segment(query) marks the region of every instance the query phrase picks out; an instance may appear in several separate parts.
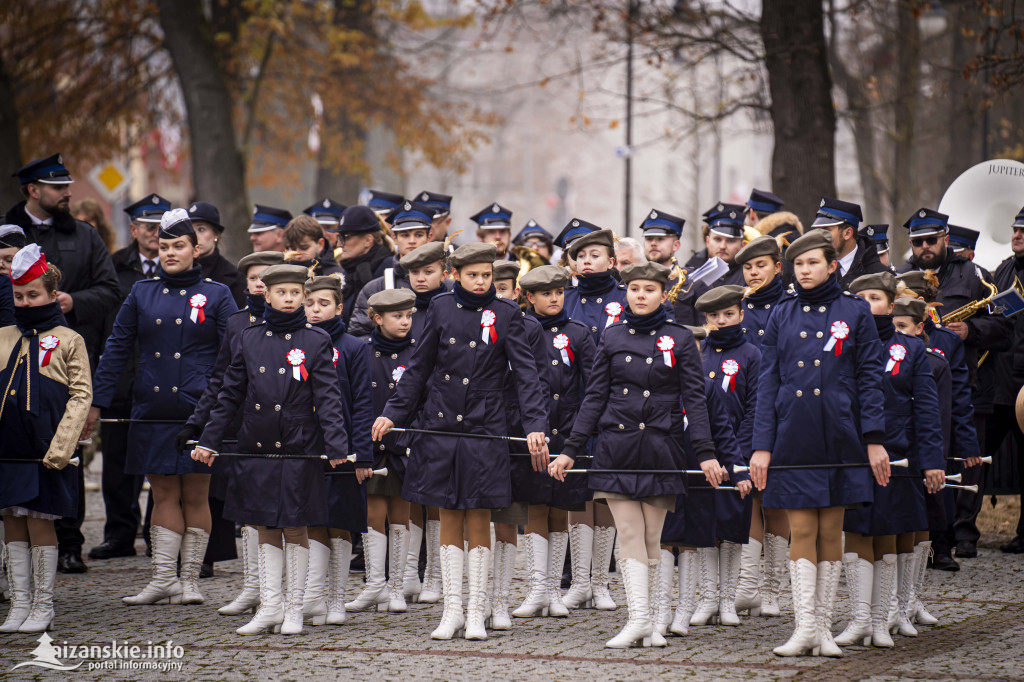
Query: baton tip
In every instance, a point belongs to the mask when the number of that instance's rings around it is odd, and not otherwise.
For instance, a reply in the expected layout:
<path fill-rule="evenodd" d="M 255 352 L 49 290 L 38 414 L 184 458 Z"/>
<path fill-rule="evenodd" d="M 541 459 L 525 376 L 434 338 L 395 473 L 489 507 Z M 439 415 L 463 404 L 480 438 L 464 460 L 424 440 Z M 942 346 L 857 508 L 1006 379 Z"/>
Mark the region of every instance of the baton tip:
<path fill-rule="evenodd" d="M 907 468 L 909 467 L 909 463 L 908 459 L 904 458 L 904 459 L 895 460 L 890 462 L 890 467 L 896 467 Z"/>
<path fill-rule="evenodd" d="M 750 467 L 741 465 L 733 465 L 733 473 L 744 473 L 749 472 Z"/>
<path fill-rule="evenodd" d="M 69 460 L 69 464 L 76 467 L 80 465 L 80 460 L 78 457 L 74 457 Z"/>
<path fill-rule="evenodd" d="M 984 463 L 989 463 L 989 465 L 992 461 L 992 457 L 991 455 L 989 456 L 985 456 L 981 458 L 981 462 Z"/>

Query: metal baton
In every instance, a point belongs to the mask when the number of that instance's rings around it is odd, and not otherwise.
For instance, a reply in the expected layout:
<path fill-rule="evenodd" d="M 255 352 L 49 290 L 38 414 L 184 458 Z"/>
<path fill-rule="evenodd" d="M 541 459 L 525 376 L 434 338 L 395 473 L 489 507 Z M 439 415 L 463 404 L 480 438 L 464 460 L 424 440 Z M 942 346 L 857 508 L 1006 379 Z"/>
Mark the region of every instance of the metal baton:
<path fill-rule="evenodd" d="M 41 459 L 6 458 L 0 458 L 0 463 L 28 463 L 43 464 L 45 460 Z M 80 460 L 78 457 L 74 457 L 69 460 L 68 464 L 76 467 L 80 465 Z"/>
<path fill-rule="evenodd" d="M 948 484 L 941 486 L 944 488 L 949 488 L 960 489 L 976 493 L 978 492 L 978 485 L 965 485 Z"/>
<path fill-rule="evenodd" d="M 348 470 L 344 471 L 336 471 L 326 472 L 326 475 L 330 476 L 337 475 L 355 475 L 356 472 L 353 470 L 351 471 Z M 382 468 L 373 470 L 373 476 L 381 476 L 386 477 L 389 473 L 388 468 L 384 467 Z"/>
<path fill-rule="evenodd" d="M 959 474 L 950 474 L 945 476 L 945 481 L 949 482 L 960 483 L 962 475 L 958 473 Z M 917 474 L 911 474 L 893 474 L 892 477 L 897 478 L 917 478 L 920 476 Z"/>
<path fill-rule="evenodd" d="M 299 453 L 253 453 L 231 452 L 211 452 L 209 456 L 216 457 L 260 458 L 263 459 L 298 459 L 325 460 L 329 459 L 327 455 L 310 455 Z"/>
<path fill-rule="evenodd" d="M 564 474 L 583 473 L 599 473 L 604 474 L 625 473 L 648 474 L 688 474 L 693 475 L 697 474 L 702 475 L 705 473 L 701 470 L 650 469 L 598 469 L 594 468 L 586 469 L 574 469 L 565 469 Z"/>
<path fill-rule="evenodd" d="M 865 462 L 859 462 L 857 463 L 808 464 L 792 465 L 769 465 L 767 470 L 795 470 L 812 469 L 835 468 L 868 468 L 872 464 Z M 909 467 L 909 463 L 908 459 L 893 460 L 889 462 L 890 467 L 900 467 L 905 468 Z M 734 473 L 742 473 L 751 471 L 749 466 L 734 465 L 733 468 Z"/>
<path fill-rule="evenodd" d="M 990 464 L 992 461 L 992 456 L 984 456 L 980 458 L 980 459 L 983 464 Z M 952 457 L 950 458 L 946 458 L 950 461 L 955 461 L 962 462 L 967 461 L 968 458 L 956 457 Z"/>
<path fill-rule="evenodd" d="M 488 439 L 527 443 L 527 438 L 523 437 L 519 437 L 487 434 L 462 433 L 423 429 L 405 428 L 393 427 L 387 432 L 397 432 L 414 433 L 455 437 Z M 545 442 L 550 442 L 550 438 L 545 436 Z"/>
<path fill-rule="evenodd" d="M 142 419 L 120 418 L 102 418 L 98 420 L 101 423 L 129 423 L 152 424 L 185 424 L 186 420 L 154 419 Z"/>

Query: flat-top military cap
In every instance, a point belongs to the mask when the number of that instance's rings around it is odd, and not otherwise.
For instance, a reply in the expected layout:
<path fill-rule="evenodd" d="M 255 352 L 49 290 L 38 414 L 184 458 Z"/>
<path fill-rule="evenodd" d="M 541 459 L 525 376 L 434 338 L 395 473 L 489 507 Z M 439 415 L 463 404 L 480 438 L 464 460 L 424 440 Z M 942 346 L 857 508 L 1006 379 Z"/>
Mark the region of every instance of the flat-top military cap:
<path fill-rule="evenodd" d="M 895 297 L 897 289 L 896 282 L 896 278 L 890 271 L 883 271 L 881 272 L 862 275 L 851 282 L 848 290 L 852 293 L 858 293 L 865 290 L 879 290 L 884 291 Z"/>
<path fill-rule="evenodd" d="M 498 203 L 494 203 L 471 216 L 471 220 L 479 225 L 479 229 L 510 229 L 512 212 Z"/>
<path fill-rule="evenodd" d="M 703 326 L 696 326 L 684 325 L 693 335 L 695 339 L 699 341 L 707 338 L 708 334 L 708 329 Z"/>
<path fill-rule="evenodd" d="M 523 291 L 547 291 L 565 287 L 568 282 L 568 274 L 564 268 L 556 265 L 545 265 L 531 269 L 519 279 L 519 285 Z"/>
<path fill-rule="evenodd" d="M 337 226 L 343 211 L 348 207 L 329 198 L 324 199 L 304 209 L 303 213 L 312 217 L 319 223 L 326 228 Z"/>
<path fill-rule="evenodd" d="M 746 205 L 753 210 L 764 213 L 772 213 L 780 211 L 784 204 L 783 200 L 771 192 L 754 188 L 751 192 Z"/>
<path fill-rule="evenodd" d="M 696 311 L 704 312 L 712 312 L 733 306 L 738 306 L 744 297 L 745 287 L 737 285 L 723 285 L 712 289 L 706 292 L 698 298 L 695 304 Z"/>
<path fill-rule="evenodd" d="M 335 292 L 340 292 L 343 286 L 343 278 L 339 276 L 329 275 L 325 276 L 315 276 L 306 280 L 304 285 L 305 289 L 309 292 L 325 290 Z"/>
<path fill-rule="evenodd" d="M 553 241 L 552 235 L 534 220 L 530 219 L 512 241 L 514 244 L 521 245 L 529 238 L 539 238 L 549 244 Z"/>
<path fill-rule="evenodd" d="M 64 164 L 62 155 L 58 153 L 48 157 L 31 161 L 12 175 L 17 177 L 22 185 L 37 182 L 48 184 L 69 184 L 74 182 Z"/>
<path fill-rule="evenodd" d="M 406 310 L 413 308 L 416 300 L 416 295 L 412 290 L 403 288 L 398 288 L 394 289 L 386 289 L 376 293 L 369 297 L 368 302 L 368 306 L 376 313 L 392 312 Z"/>
<path fill-rule="evenodd" d="M 743 234 L 746 206 L 720 202 L 706 212 L 702 216 L 708 226 L 710 232 L 732 239 L 741 238 Z"/>
<path fill-rule="evenodd" d="M 390 213 L 386 221 L 392 225 L 392 231 L 415 229 L 430 229 L 434 216 L 434 209 L 426 205 L 406 200 L 403 204 Z"/>
<path fill-rule="evenodd" d="M 22 249 L 27 243 L 27 239 L 23 229 L 20 226 L 11 224 L 0 225 L 0 248 L 15 248 Z"/>
<path fill-rule="evenodd" d="M 425 206 L 430 207 L 433 211 L 433 219 L 437 219 L 445 217 L 450 213 L 451 208 L 452 196 L 430 191 L 423 191 L 415 196 L 414 200 Z"/>
<path fill-rule="evenodd" d="M 893 316 L 908 316 L 912 318 L 917 322 L 921 322 L 925 319 L 926 311 L 926 304 L 923 299 L 897 298 L 894 304 Z"/>
<path fill-rule="evenodd" d="M 145 197 L 126 207 L 124 211 L 129 215 L 130 219 L 133 223 L 138 223 L 159 224 L 164 213 L 171 210 L 171 202 L 156 193 L 153 193 Z"/>
<path fill-rule="evenodd" d="M 260 278 L 268 288 L 278 284 L 293 284 L 305 285 L 306 281 L 309 277 L 309 269 L 298 265 L 283 264 L 279 264 L 268 267 L 260 274 Z"/>
<path fill-rule="evenodd" d="M 452 268 L 458 269 L 468 265 L 482 263 L 492 263 L 496 260 L 497 250 L 494 244 L 479 242 L 471 242 L 458 247 L 450 257 L 449 262 Z"/>
<path fill-rule="evenodd" d="M 667 284 L 670 272 L 670 268 L 652 261 L 648 261 L 643 263 L 636 263 L 626 266 L 620 273 L 623 282 L 628 283 L 637 280 L 648 280 L 658 282 L 663 285 Z"/>
<path fill-rule="evenodd" d="M 859 204 L 844 201 L 828 197 L 822 197 L 815 220 L 811 227 L 828 227 L 845 224 L 857 228 L 863 219 L 861 208 Z"/>
<path fill-rule="evenodd" d="M 567 250 L 570 257 L 575 259 L 580 250 L 588 246 L 595 245 L 602 245 L 614 250 L 614 234 L 612 230 L 608 229 L 601 229 L 596 231 L 590 232 L 572 241 Z"/>
<path fill-rule="evenodd" d="M 165 212 L 161 218 L 158 234 L 158 238 L 166 240 L 175 239 L 191 234 L 195 234 L 194 228 L 188 213 L 185 209 L 177 208 Z"/>
<path fill-rule="evenodd" d="M 336 231 L 343 234 L 376 232 L 381 230 L 381 225 L 376 213 L 369 206 L 355 205 L 346 208 L 343 212 L 339 221 Z"/>
<path fill-rule="evenodd" d="M 554 238 L 554 244 L 560 248 L 567 249 L 567 245 L 576 239 L 590 232 L 602 229 L 595 224 L 576 218 L 572 218 L 566 225 L 558 235 Z"/>
<path fill-rule="evenodd" d="M 402 268 L 408 272 L 445 259 L 445 251 L 443 242 L 431 241 L 416 248 L 401 258 L 399 262 Z"/>
<path fill-rule="evenodd" d="M 890 248 L 887 234 L 888 228 L 888 224 L 869 224 L 858 229 L 858 237 L 872 240 L 876 248 L 876 253 L 881 254 L 886 253 Z"/>
<path fill-rule="evenodd" d="M 781 257 L 781 251 L 777 239 L 768 235 L 763 235 L 751 241 L 737 252 L 734 258 L 735 262 L 741 265 L 746 262 L 762 256 L 772 256 L 778 261 Z"/>
<path fill-rule="evenodd" d="M 367 206 L 376 213 L 381 214 L 385 214 L 389 213 L 403 203 L 404 199 L 401 195 L 372 189 L 367 192 L 368 201 Z"/>
<path fill-rule="evenodd" d="M 287 210 L 255 203 L 252 222 L 247 231 L 250 233 L 256 233 L 279 228 L 284 228 L 293 217 L 291 213 Z"/>
<path fill-rule="evenodd" d="M 980 235 L 978 231 L 968 228 L 952 224 L 949 224 L 949 245 L 955 253 L 967 249 L 975 249 Z"/>
<path fill-rule="evenodd" d="M 514 280 L 519 276 L 520 268 L 518 262 L 506 260 L 494 260 L 493 280 L 505 280 L 509 279 Z"/>
<path fill-rule="evenodd" d="M 944 235 L 948 230 L 948 216 L 928 208 L 921 208 L 902 225 L 909 230 L 909 235 L 911 239 L 935 235 Z"/>
<path fill-rule="evenodd" d="M 820 248 L 824 249 L 831 246 L 834 246 L 832 237 L 830 232 L 824 229 L 812 229 L 791 243 L 787 249 L 785 256 L 788 262 L 792 262 L 799 256 L 809 251 Z"/>
<path fill-rule="evenodd" d="M 1023 206 L 1016 216 L 1012 227 L 1024 227 L 1024 208 Z"/>
<path fill-rule="evenodd" d="M 270 266 L 282 264 L 284 261 L 284 253 L 276 251 L 262 251 L 248 254 L 240 259 L 236 268 L 245 276 L 249 267 L 260 265 Z"/>
<path fill-rule="evenodd" d="M 640 227 L 645 237 L 650 236 L 673 236 L 677 238 L 681 237 L 685 223 L 685 219 L 678 217 L 656 209 L 652 209 L 647 215 Z"/>

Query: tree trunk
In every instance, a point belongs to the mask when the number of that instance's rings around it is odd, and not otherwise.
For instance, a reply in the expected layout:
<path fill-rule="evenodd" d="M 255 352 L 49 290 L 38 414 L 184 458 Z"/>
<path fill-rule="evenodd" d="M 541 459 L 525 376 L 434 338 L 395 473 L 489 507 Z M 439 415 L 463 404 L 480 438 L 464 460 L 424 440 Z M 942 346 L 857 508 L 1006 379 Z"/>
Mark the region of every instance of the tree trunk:
<path fill-rule="evenodd" d="M 760 27 L 764 45 L 771 100 L 770 110 L 774 129 L 774 147 L 772 161 L 773 191 L 784 199 L 797 214 L 807 218 L 815 212 L 822 196 L 836 196 L 834 156 L 836 119 L 831 93 L 832 82 L 828 69 L 822 2 L 803 0 L 763 0 Z"/>
<path fill-rule="evenodd" d="M 913 153 L 915 122 L 920 81 L 921 44 L 918 23 L 911 0 L 900 0 L 897 4 L 897 56 L 896 89 L 894 107 L 894 148 L 893 177 L 890 186 L 890 200 L 894 224 L 901 225 L 919 206 L 913 203 L 917 200 L 917 185 L 913 171 Z M 905 230 L 890 230 L 891 250 L 897 254 L 904 253 L 908 247 L 908 238 Z"/>
<path fill-rule="evenodd" d="M 980 147 L 980 94 L 974 91 L 970 83 L 964 76 L 965 65 L 977 55 L 976 41 L 965 37 L 959 27 L 980 29 L 977 18 L 961 1 L 947 5 L 953 28 L 951 32 L 952 45 L 949 78 L 950 109 L 949 114 L 949 144 L 947 161 L 944 165 L 942 178 L 943 192 L 960 174 L 973 165 L 982 161 Z"/>
<path fill-rule="evenodd" d="M 18 112 L 15 104 L 14 89 L 1 53 L 0 56 L 0 149 L 4 149 L 4 159 L 11 172 L 19 168 L 23 165 L 20 143 L 20 126 Z M 18 182 L 7 177 L 0 184 L 0 211 L 6 211 L 23 199 L 18 187 Z"/>
<path fill-rule="evenodd" d="M 203 11 L 203 0 L 158 0 L 160 23 L 183 91 L 188 118 L 194 191 L 197 197 L 215 204 L 220 211 L 222 224 L 227 227 L 221 247 L 227 252 L 229 259 L 248 251 L 243 238 L 251 216 L 246 192 L 244 160 L 237 144 L 232 116 L 232 101 L 218 58 L 212 32 Z"/>

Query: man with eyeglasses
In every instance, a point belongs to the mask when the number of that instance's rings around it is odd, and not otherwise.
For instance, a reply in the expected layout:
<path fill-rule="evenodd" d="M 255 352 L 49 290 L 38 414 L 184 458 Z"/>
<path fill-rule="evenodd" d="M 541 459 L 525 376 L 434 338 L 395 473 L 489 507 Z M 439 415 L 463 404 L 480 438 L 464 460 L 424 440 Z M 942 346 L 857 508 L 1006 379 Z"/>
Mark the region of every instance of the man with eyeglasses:
<path fill-rule="evenodd" d="M 936 302 L 940 303 L 939 315 L 946 315 L 971 302 L 986 298 L 991 294 L 984 282 L 992 282 L 991 274 L 955 252 L 949 246 L 948 216 L 927 208 L 921 208 L 903 224 L 909 231 L 912 256 L 909 262 L 897 269 L 901 274 L 913 270 L 933 270 L 939 281 Z M 978 358 L 983 351 L 1003 351 L 1011 348 L 1013 323 L 1006 318 L 989 314 L 986 308 L 966 320 L 948 323 L 946 327 L 957 334 L 964 342 L 965 359 L 969 372 L 975 423 L 981 451 L 987 454 L 985 433 L 988 419 L 994 410 L 991 386 L 978 380 Z M 958 490 L 954 528 L 957 558 L 972 558 L 977 556 L 977 541 L 980 535 L 976 525 L 976 518 L 982 504 L 984 478 L 981 467 L 970 467 L 964 470 L 964 484 L 979 484 L 978 494 Z"/>

